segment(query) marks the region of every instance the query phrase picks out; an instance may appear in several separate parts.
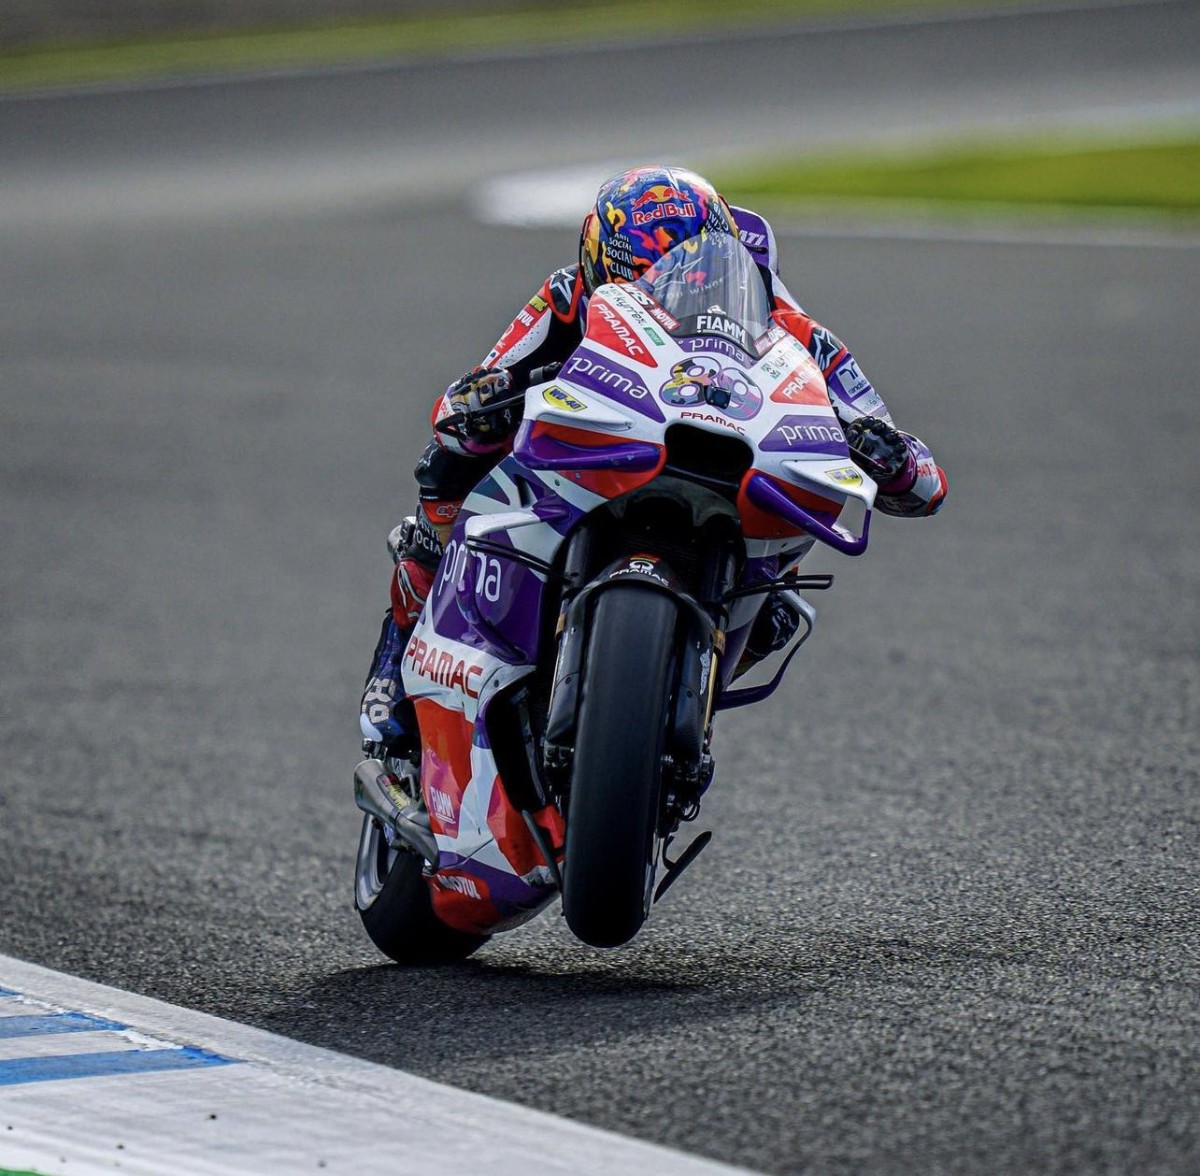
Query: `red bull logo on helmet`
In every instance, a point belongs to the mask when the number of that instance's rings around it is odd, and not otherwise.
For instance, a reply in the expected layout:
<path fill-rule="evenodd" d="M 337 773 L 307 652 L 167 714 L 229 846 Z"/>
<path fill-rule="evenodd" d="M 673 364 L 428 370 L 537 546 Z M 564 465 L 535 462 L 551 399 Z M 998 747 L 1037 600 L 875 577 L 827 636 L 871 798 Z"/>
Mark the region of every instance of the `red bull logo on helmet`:
<path fill-rule="evenodd" d="M 633 226 L 643 227 L 660 220 L 672 217 L 683 218 L 694 218 L 698 210 L 692 195 L 671 184 L 655 184 L 649 186 L 631 205 Z"/>
<path fill-rule="evenodd" d="M 649 185 L 644 193 L 633 202 L 632 207 L 637 209 L 652 203 L 664 203 L 669 201 L 688 202 L 689 196 L 676 187 L 668 184 Z"/>

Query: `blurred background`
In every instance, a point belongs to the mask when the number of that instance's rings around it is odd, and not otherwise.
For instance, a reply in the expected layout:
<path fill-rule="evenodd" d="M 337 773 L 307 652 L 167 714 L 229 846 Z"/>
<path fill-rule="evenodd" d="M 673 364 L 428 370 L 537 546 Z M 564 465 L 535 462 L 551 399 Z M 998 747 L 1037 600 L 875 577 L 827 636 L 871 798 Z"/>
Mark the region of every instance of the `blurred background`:
<path fill-rule="evenodd" d="M 653 1140 L 767 1172 L 999 1171 L 1193 1172 L 1200 1157 L 1200 952 L 1196 919 L 1200 673 L 1196 290 L 1200 288 L 1200 5 L 1186 0 L 1045 4 L 846 2 L 463 4 L 8 3 L 0 14 L 0 952 Z M 548 272 L 575 259 L 578 225 L 606 175 L 656 159 L 692 166 L 773 219 L 788 287 L 851 348 L 902 426 L 929 442 L 951 480 L 947 507 L 935 520 L 877 520 L 864 559 L 813 558 L 838 580 L 785 687 L 768 703 L 718 722 L 718 775 L 701 819 L 717 836 L 629 948 L 602 954 L 572 943 L 554 912 L 492 942 L 462 968 L 402 973 L 374 954 L 351 908 L 357 701 L 387 597 L 386 533 L 408 510 L 432 398 L 481 357 Z"/>
<path fill-rule="evenodd" d="M 393 16 L 470 11 L 500 13 L 518 9 L 551 11 L 555 6 L 548 2 L 530 4 L 528 0 L 244 0 L 109 0 L 101 4 L 79 0 L 7 0 L 0 12 L 0 35 L 4 44 L 48 44 L 95 39 L 143 38 L 157 34 L 202 34 L 244 29 L 267 29 L 311 24 L 332 25 L 341 22 Z"/>

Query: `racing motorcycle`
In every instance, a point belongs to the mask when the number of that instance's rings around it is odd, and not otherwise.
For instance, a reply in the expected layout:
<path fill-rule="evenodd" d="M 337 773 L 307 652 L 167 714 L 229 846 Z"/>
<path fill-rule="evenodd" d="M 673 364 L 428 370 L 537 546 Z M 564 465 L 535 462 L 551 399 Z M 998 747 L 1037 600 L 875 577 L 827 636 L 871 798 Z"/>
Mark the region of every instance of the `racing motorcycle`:
<path fill-rule="evenodd" d="M 600 286 L 589 301 L 585 338 L 563 365 L 538 372 L 520 396 L 522 419 L 512 450 L 466 498 L 403 661 L 403 682 L 417 713 L 422 747 L 414 761 L 366 759 L 355 769 L 355 800 L 364 813 L 356 870 L 355 903 L 373 943 L 398 963 L 461 960 L 496 933 L 524 923 L 558 897 L 571 932 L 589 946 L 619 946 L 637 934 L 652 907 L 710 840 L 706 831 L 673 857 L 672 845 L 682 826 L 696 817 L 714 774 L 713 715 L 769 696 L 812 628 L 816 612 L 802 592 L 828 588 L 833 578 L 787 572 L 817 541 L 851 557 L 865 551 L 876 484 L 853 463 L 820 371 L 807 351 L 773 319 L 766 285 L 750 252 L 731 235 L 704 234 L 676 246 L 636 283 Z M 746 640 L 767 594 L 784 594 L 799 619 L 784 647 L 752 666 Z M 439 426 L 450 433 L 471 423 L 458 413 Z"/>

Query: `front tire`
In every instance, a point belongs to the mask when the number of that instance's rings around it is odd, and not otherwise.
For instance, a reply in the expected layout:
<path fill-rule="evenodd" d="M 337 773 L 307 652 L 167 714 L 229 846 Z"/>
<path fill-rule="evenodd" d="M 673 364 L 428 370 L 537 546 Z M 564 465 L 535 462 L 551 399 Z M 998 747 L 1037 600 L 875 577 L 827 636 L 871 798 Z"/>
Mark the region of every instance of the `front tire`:
<path fill-rule="evenodd" d="M 365 816 L 359 846 L 355 892 L 355 904 L 368 935 L 378 949 L 398 964 L 412 966 L 453 963 L 464 959 L 485 943 L 490 937 L 461 932 L 447 926 L 435 915 L 423 871 L 425 861 L 415 852 L 389 849 L 376 818 Z"/>
<path fill-rule="evenodd" d="M 568 802 L 563 887 L 563 910 L 572 934 L 591 946 L 606 947 L 624 944 L 638 932 L 648 915 L 653 881 L 662 778 L 662 761 L 668 723 L 677 609 L 670 597 L 652 588 L 632 585 L 607 589 L 600 595 L 592 618 Z"/>

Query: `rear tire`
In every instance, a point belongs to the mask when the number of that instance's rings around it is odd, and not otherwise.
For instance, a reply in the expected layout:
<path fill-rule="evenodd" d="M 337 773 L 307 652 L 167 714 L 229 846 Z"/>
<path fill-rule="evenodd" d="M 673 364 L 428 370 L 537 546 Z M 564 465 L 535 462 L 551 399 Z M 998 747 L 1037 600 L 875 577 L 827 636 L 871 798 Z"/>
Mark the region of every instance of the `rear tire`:
<path fill-rule="evenodd" d="M 582 941 L 596 947 L 617 946 L 630 940 L 643 925 L 650 906 L 662 777 L 662 759 L 668 721 L 677 607 L 670 597 L 652 588 L 631 585 L 604 590 L 596 605 L 591 624 L 569 794 L 563 879 L 563 910 L 570 929 Z"/>
<path fill-rule="evenodd" d="M 378 949 L 398 964 L 411 966 L 453 963 L 465 959 L 491 937 L 461 932 L 447 926 L 434 913 L 424 873 L 424 859 L 414 852 L 390 850 L 376 819 L 366 815 L 360 840 L 355 895 L 355 903 L 367 934 Z"/>

